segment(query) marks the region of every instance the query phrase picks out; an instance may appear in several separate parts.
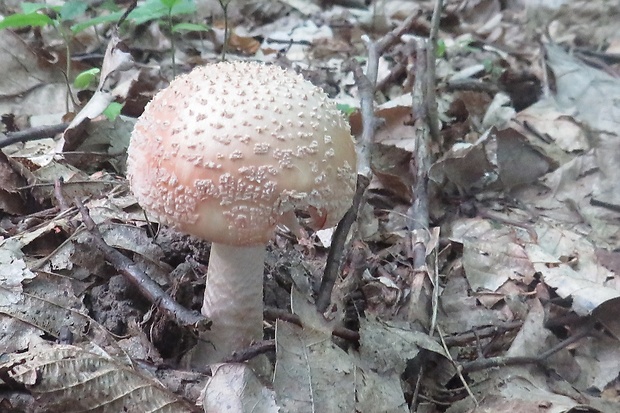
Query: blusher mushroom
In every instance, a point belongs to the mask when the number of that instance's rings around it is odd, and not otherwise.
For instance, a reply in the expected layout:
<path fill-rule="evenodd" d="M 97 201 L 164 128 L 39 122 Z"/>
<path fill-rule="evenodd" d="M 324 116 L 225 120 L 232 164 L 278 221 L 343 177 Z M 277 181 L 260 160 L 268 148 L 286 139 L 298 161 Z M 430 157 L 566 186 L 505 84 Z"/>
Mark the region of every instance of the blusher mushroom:
<path fill-rule="evenodd" d="M 356 156 L 349 126 L 336 106 L 323 91 L 293 72 L 274 66 L 248 62 L 224 62 L 200 67 L 185 75 L 180 76 L 155 96 L 135 125 L 128 150 L 127 173 L 131 188 L 141 206 L 161 223 L 212 242 L 202 313 L 213 322 L 207 338 L 214 348 L 205 359 L 209 362 L 221 361 L 234 351 L 262 339 L 263 271 L 266 246 L 278 224 L 295 222 L 295 210 L 309 213 L 311 228 L 319 229 L 335 225 L 350 207 L 356 180 Z"/>

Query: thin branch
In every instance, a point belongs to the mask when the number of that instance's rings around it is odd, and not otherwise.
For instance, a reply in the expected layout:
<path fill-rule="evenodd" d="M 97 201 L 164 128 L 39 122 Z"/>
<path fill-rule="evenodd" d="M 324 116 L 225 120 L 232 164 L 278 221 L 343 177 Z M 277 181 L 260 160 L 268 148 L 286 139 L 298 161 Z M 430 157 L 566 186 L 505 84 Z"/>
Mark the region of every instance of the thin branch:
<path fill-rule="evenodd" d="M 303 325 L 300 317 L 285 310 L 270 307 L 264 309 L 264 316 L 265 320 L 274 321 L 278 319 L 291 323 L 303 328 Z M 360 337 L 358 332 L 344 327 L 337 327 L 332 331 L 332 335 L 349 341 L 355 342 L 359 341 Z"/>
<path fill-rule="evenodd" d="M 262 354 L 270 353 L 275 351 L 275 340 L 264 340 L 252 344 L 246 348 L 233 352 L 231 356 L 224 361 L 226 363 L 239 363 L 247 361 L 252 359 Z"/>
<path fill-rule="evenodd" d="M 537 356 L 526 356 L 482 358 L 469 362 L 461 364 L 460 371 L 464 373 L 469 373 L 492 368 L 518 365 L 535 364 L 542 365 L 544 361 L 554 354 L 574 343 L 589 335 L 594 327 L 594 320 L 590 320 L 580 331 L 568 338 L 562 341 L 550 349 Z"/>
<path fill-rule="evenodd" d="M 372 175 L 370 159 L 370 151 L 378 122 L 374 114 L 374 96 L 378 73 L 379 57 L 413 26 L 419 14 L 414 14 L 407 18 L 403 23 L 376 42 L 372 42 L 368 37 L 364 38 L 368 51 L 368 59 L 365 75 L 358 65 L 353 70 L 360 97 L 360 105 L 363 125 L 362 134 L 357 146 L 358 163 L 357 167 L 358 175 L 356 191 L 351 208 L 345 215 L 336 228 L 325 268 L 321 285 L 317 296 L 316 307 L 320 312 L 324 312 L 329 308 L 333 288 L 340 273 L 340 266 L 345 250 L 345 243 L 352 225 L 356 221 L 364 196 Z"/>
<path fill-rule="evenodd" d="M 87 208 L 80 200 L 76 198 L 75 203 L 81 213 L 84 224 L 92 237 L 93 243 L 104 255 L 107 261 L 140 291 L 140 293 L 170 318 L 174 320 L 181 326 L 190 326 L 199 329 L 204 329 L 211 323 L 198 312 L 188 310 L 176 302 L 165 292 L 161 288 L 158 284 L 140 270 L 133 262 L 118 251 L 107 244 L 95 223 L 92 219 Z"/>
<path fill-rule="evenodd" d="M 412 111 L 415 121 L 416 149 L 412 155 L 410 163 L 410 170 L 415 182 L 412 189 L 414 200 L 408 212 L 411 231 L 418 230 L 428 230 L 429 225 L 428 196 L 427 186 L 428 180 L 428 171 L 430 167 L 429 132 L 430 126 L 428 120 L 428 99 L 428 88 L 426 84 L 429 78 L 427 71 L 429 65 L 428 56 L 425 52 L 428 45 L 424 40 L 418 40 L 416 44 L 416 56 L 417 56 L 414 87 L 412 94 Z M 414 268 L 418 268 L 425 263 L 423 259 L 414 263 Z"/>
<path fill-rule="evenodd" d="M 453 358 L 450 352 L 444 339 L 443 333 L 440 327 L 437 325 L 437 329 L 441 343 L 447 356 L 452 363 L 456 370 L 457 374 L 468 394 L 472 399 L 476 407 L 480 404 L 479 403 L 469 386 L 463 375 L 462 369 Z"/>
<path fill-rule="evenodd" d="M 128 7 L 118 21 L 115 28 L 116 32 L 118 32 L 119 27 L 124 23 L 128 16 L 137 6 L 137 0 L 132 0 Z"/>
<path fill-rule="evenodd" d="M 503 323 L 500 325 L 495 325 L 461 333 L 455 335 L 444 337 L 447 347 L 462 346 L 477 340 L 500 335 L 515 329 L 522 327 L 523 323 L 522 321 L 515 321 L 511 322 Z"/>
<path fill-rule="evenodd" d="M 48 138 L 54 137 L 57 134 L 64 132 L 69 125 L 69 123 L 62 123 L 60 124 L 34 127 L 21 131 L 13 132 L 9 132 L 5 134 L 0 133 L 0 148 L 3 148 L 12 144 L 20 142 L 24 142 Z"/>
<path fill-rule="evenodd" d="M 442 0 L 436 0 L 431 22 L 431 28 L 428 40 L 417 40 L 416 45 L 416 66 L 414 87 L 412 93 L 412 114 L 415 120 L 416 148 L 412 155 L 409 168 L 414 180 L 412 191 L 414 200 L 408 211 L 411 235 L 411 253 L 413 260 L 414 273 L 421 272 L 428 276 L 416 283 L 412 283 L 412 293 L 409 297 L 416 297 L 413 291 L 418 290 L 421 297 L 427 298 L 429 289 L 432 289 L 429 334 L 433 335 L 435 330 L 439 332 L 441 342 L 449 357 L 451 357 L 446 344 L 437 325 L 437 318 L 439 303 L 439 277 L 436 252 L 432 280 L 426 261 L 426 254 L 427 246 L 430 240 L 429 232 L 430 218 L 429 211 L 428 174 L 431 164 L 430 146 L 431 136 L 437 143 L 439 139 L 438 120 L 435 87 L 435 64 L 436 42 L 440 18 L 442 11 Z M 419 391 L 418 387 L 425 370 L 424 362 L 419 368 L 418 380 L 412 401 L 412 411 L 417 408 Z M 476 405 L 479 404 L 459 371 L 460 378 Z M 416 304 L 411 302 L 410 298 L 409 307 L 409 314 L 413 315 Z"/>
<path fill-rule="evenodd" d="M 435 83 L 436 73 L 436 66 L 435 62 L 436 58 L 437 42 L 441 14 L 443 7 L 443 0 L 436 0 L 431 22 L 431 29 L 427 46 L 427 61 L 426 84 L 426 93 L 427 113 L 431 136 L 435 142 L 439 142 L 439 134 L 438 115 L 436 97 L 436 87 Z"/>
<path fill-rule="evenodd" d="M 334 232 L 331 246 L 329 251 L 321 284 L 317 295 L 316 306 L 317 310 L 322 313 L 326 311 L 331 302 L 331 295 L 336 282 L 340 274 L 340 265 L 344 252 L 344 248 L 350 229 L 357 218 L 359 208 L 362 203 L 366 189 L 371 181 L 368 178 L 358 174 L 357 186 L 352 205 L 343 218 L 338 224 Z"/>

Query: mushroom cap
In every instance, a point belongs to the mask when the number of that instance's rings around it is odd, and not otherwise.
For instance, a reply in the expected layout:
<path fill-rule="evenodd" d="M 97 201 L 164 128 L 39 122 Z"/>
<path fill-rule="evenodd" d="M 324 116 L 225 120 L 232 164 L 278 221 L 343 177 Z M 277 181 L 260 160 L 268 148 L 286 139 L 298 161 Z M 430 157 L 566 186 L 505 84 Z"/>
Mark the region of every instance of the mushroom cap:
<path fill-rule="evenodd" d="M 147 106 L 135 126 L 128 149 L 127 172 L 132 191 L 143 208 L 162 223 L 207 240 L 228 245 L 247 246 L 267 243 L 272 236 L 276 225 L 296 210 L 305 211 L 311 215 L 314 230 L 335 225 L 350 207 L 356 184 L 356 154 L 349 126 L 341 113 L 323 91 L 293 72 L 274 66 L 248 62 L 223 62 L 200 67 L 174 80 L 169 87 L 159 92 Z"/>

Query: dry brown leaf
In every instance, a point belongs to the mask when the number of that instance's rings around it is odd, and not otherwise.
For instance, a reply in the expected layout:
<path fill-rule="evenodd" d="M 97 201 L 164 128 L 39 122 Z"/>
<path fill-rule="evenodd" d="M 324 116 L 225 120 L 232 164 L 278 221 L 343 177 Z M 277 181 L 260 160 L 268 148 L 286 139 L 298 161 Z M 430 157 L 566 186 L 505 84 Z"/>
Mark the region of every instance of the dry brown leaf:
<path fill-rule="evenodd" d="M 0 30 L 0 70 L 1 75 L 0 80 L 0 113 L 12 113 L 16 115 L 29 115 L 64 113 L 66 109 L 68 88 L 61 71 L 54 67 L 41 65 L 42 62 L 33 50 L 18 36 L 10 30 Z"/>
<path fill-rule="evenodd" d="M 275 394 L 273 390 L 267 388 L 259 379 L 251 368 L 245 364 L 222 364 L 213 367 L 212 377 L 208 382 L 199 400 L 206 413 L 220 411 L 224 405 L 229 412 L 276 413 L 280 411 L 275 401 Z"/>
<path fill-rule="evenodd" d="M 297 326 L 278 320 L 276 324 L 276 355 L 278 362 L 275 370 L 273 383 L 281 413 L 321 411 L 353 411 L 355 404 L 355 388 L 354 375 L 355 367 L 353 359 L 331 341 L 331 336 L 309 328 L 303 329 Z"/>
<path fill-rule="evenodd" d="M 22 177 L 17 174 L 11 166 L 8 159 L 4 153 L 0 151 L 0 211 L 3 211 L 9 214 L 15 215 L 26 212 L 24 200 L 17 188 L 25 187 L 25 182 Z"/>
<path fill-rule="evenodd" d="M 508 128 L 497 132 L 494 136 L 496 143 L 496 152 L 497 170 L 499 177 L 504 189 L 508 191 L 519 186 L 532 183 L 545 174 L 550 169 L 550 164 L 545 155 L 528 143 L 527 139 L 522 135 L 513 129 Z"/>
<path fill-rule="evenodd" d="M 459 220 L 454 223 L 452 229 L 452 239 L 463 243 L 463 266 L 468 280 L 473 291 L 486 290 L 494 292 L 509 280 L 514 280 L 526 285 L 530 284 L 533 280 L 535 271 L 523 246 L 523 241 L 518 237 L 517 232 L 508 226 L 497 227 L 490 221 L 476 218 Z"/>
<path fill-rule="evenodd" d="M 101 412 L 117 413 L 123 411 L 162 413 L 178 413 L 195 411 L 190 405 L 162 387 L 158 381 L 139 372 L 129 365 L 106 354 L 102 354 L 96 349 L 84 349 L 76 346 L 64 345 L 56 345 L 51 347 L 45 346 L 22 353 L 11 355 L 3 360 L 0 366 L 15 382 L 23 384 L 29 391 L 37 396 L 39 402 L 46 406 L 47 411 L 81 412 L 96 409 Z"/>

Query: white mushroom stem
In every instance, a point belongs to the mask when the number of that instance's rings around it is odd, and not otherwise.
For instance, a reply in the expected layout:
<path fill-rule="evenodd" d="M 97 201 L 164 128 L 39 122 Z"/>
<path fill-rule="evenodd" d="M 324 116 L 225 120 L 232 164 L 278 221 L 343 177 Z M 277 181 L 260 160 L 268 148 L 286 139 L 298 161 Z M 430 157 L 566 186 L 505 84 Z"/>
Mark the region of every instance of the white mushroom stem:
<path fill-rule="evenodd" d="M 212 325 L 206 336 L 208 342 L 207 347 L 212 348 L 207 357 L 210 363 L 222 361 L 234 351 L 244 348 L 256 341 L 262 340 L 263 334 L 263 272 L 266 249 L 264 245 L 252 247 L 237 247 L 216 243 L 212 243 L 207 274 L 206 287 L 202 310 L 202 314 L 212 320 Z"/>

